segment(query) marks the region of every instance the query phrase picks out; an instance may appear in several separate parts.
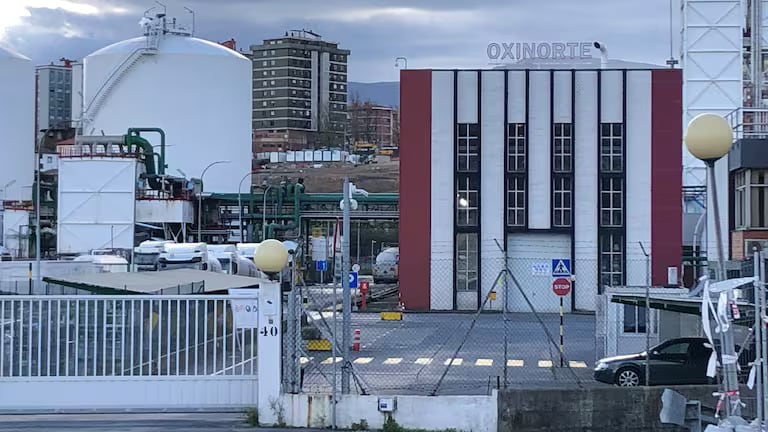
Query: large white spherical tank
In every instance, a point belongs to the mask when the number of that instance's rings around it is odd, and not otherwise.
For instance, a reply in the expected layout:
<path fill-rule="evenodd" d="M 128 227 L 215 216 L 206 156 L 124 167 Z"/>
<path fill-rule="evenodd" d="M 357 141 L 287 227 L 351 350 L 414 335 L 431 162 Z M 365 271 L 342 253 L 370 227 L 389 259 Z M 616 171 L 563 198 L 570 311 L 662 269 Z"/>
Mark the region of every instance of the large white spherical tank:
<path fill-rule="evenodd" d="M 125 72 L 109 92 L 98 110 L 90 110 L 94 117 L 83 134 L 121 135 L 130 127 L 158 127 L 164 130 L 166 137 L 166 173 L 176 176 L 179 169 L 189 177 L 199 178 L 208 164 L 226 159 L 228 163 L 210 167 L 204 178 L 204 192 L 237 192 L 240 179 L 251 170 L 252 150 L 252 66 L 250 60 L 235 51 L 215 43 L 187 36 L 168 34 L 161 37 L 157 53 L 144 56 Z M 147 46 L 146 37 L 138 37 L 108 46 L 85 57 L 83 77 L 84 104 L 87 109 L 106 81 L 134 51 Z M 156 149 L 159 154 L 159 139 L 156 135 L 146 134 Z"/>
<path fill-rule="evenodd" d="M 35 119 L 35 69 L 31 60 L 7 48 L 0 47 L 0 129 L 3 134 L 3 155 L 0 159 L 0 189 L 4 189 L 8 185 L 7 190 L 0 191 L 0 200 L 31 199 L 31 188 L 23 186 L 31 185 L 34 179 Z"/>

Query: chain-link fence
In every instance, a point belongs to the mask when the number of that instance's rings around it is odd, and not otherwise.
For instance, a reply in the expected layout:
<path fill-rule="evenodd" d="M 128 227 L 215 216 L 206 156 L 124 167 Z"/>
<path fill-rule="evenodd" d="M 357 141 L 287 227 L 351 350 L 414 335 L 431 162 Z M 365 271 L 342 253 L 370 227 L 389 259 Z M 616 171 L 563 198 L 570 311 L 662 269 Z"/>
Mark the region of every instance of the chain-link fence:
<path fill-rule="evenodd" d="M 649 279 L 647 259 L 629 260 L 622 257 L 620 278 L 612 278 L 604 273 L 615 268 L 596 261 L 579 260 L 572 275 L 554 276 L 552 259 L 484 258 L 473 268 L 459 255 L 457 260 L 432 261 L 429 287 L 410 287 L 390 285 L 370 285 L 364 311 L 359 290 L 352 290 L 351 342 L 349 362 L 343 361 L 342 289 L 329 286 L 303 286 L 305 324 L 303 363 L 303 391 L 330 391 L 345 369 L 351 372 L 352 391 L 365 393 L 456 394 L 485 394 L 495 388 L 524 387 L 573 387 L 594 385 L 593 368 L 599 352 L 595 312 L 599 296 L 606 289 L 596 282 L 601 279 L 608 284 L 625 285 L 628 280 L 637 285 L 626 289 L 644 292 L 643 282 Z M 405 311 L 402 316 L 379 313 L 399 311 L 398 289 L 420 289 L 429 305 L 426 311 Z M 645 340 L 643 319 L 634 311 L 632 329 L 624 326 L 624 315 L 618 315 L 601 324 L 615 326 L 618 332 L 633 331 L 638 339 Z M 359 330 L 359 345 L 353 342 Z"/>

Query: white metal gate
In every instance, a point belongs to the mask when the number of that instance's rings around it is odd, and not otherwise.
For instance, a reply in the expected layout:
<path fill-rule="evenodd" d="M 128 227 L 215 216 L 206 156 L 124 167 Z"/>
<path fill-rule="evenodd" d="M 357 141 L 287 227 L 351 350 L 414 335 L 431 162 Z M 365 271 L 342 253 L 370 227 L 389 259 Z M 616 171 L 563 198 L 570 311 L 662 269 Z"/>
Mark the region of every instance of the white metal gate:
<path fill-rule="evenodd" d="M 0 352 L 0 410 L 193 409 L 255 407 L 257 403 L 256 329 L 239 329 L 234 327 L 230 296 L 0 296 L 0 324 L 2 338 Z M 239 296 L 236 301 L 250 300 Z"/>

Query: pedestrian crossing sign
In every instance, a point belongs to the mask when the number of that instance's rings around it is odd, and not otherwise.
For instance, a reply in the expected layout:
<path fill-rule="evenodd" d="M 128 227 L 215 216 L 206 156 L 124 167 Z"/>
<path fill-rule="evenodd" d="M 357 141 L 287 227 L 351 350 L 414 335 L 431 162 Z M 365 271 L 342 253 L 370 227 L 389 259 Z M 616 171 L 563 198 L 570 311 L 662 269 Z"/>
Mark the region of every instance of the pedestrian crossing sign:
<path fill-rule="evenodd" d="M 572 275 L 571 274 L 571 266 L 570 259 L 552 259 L 552 277 L 568 276 Z"/>

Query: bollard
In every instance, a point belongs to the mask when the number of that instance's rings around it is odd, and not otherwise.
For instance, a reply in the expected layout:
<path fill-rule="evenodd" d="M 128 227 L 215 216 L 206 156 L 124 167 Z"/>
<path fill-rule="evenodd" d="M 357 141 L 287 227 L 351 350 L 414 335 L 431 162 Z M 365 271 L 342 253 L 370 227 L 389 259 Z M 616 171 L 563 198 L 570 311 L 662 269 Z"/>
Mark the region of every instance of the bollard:
<path fill-rule="evenodd" d="M 353 351 L 358 352 L 360 351 L 360 335 L 361 333 L 359 329 L 355 329 L 354 331 L 353 342 Z"/>

